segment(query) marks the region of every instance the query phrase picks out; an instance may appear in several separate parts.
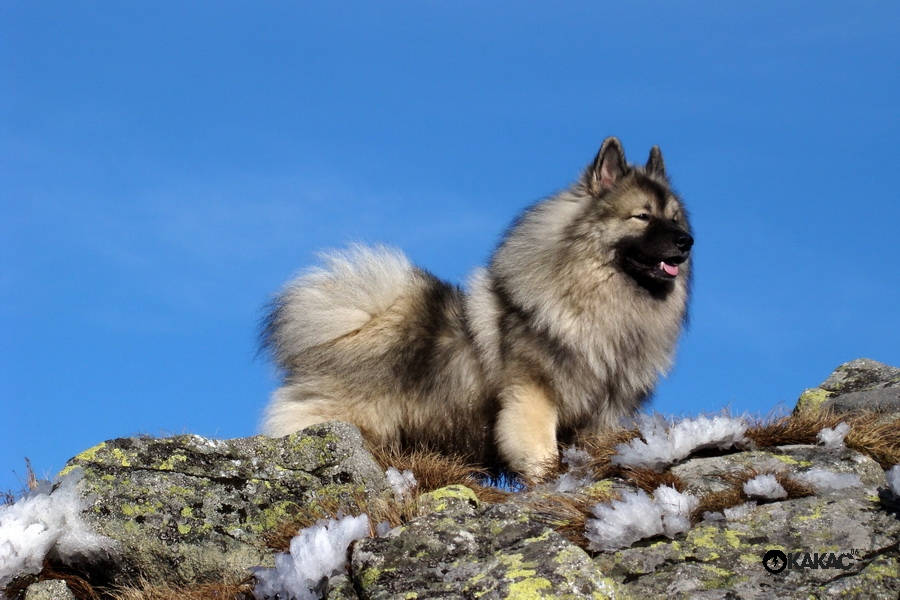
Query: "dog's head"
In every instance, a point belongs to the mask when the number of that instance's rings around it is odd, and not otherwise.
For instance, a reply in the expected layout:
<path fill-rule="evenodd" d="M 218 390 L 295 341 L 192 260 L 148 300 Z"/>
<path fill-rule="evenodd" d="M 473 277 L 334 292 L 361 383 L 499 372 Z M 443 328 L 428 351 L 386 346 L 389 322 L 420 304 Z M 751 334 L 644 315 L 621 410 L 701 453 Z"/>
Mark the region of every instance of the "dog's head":
<path fill-rule="evenodd" d="M 688 281 L 690 268 L 689 261 L 694 240 L 691 234 L 687 215 L 678 196 L 671 190 L 660 150 L 654 145 L 645 166 L 627 165 L 621 144 L 615 137 L 605 139 L 595 160 L 585 174 L 583 183 L 590 195 L 595 198 L 604 216 L 602 221 L 608 242 L 615 250 L 615 258 L 621 270 L 654 295 L 666 295 L 679 278 Z"/>

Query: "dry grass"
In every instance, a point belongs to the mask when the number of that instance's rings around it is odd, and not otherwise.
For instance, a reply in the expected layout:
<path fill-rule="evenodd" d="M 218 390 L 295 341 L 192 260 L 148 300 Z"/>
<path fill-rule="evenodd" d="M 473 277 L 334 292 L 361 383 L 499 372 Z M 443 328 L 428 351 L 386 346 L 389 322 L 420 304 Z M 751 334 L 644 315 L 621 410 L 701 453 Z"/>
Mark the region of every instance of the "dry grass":
<path fill-rule="evenodd" d="M 705 512 L 721 512 L 728 508 L 732 508 L 746 502 L 747 498 L 742 489 L 742 484 L 738 485 L 736 484 L 730 486 L 724 490 L 709 493 L 702 496 L 698 505 L 691 515 L 692 524 L 701 521 Z"/>
<path fill-rule="evenodd" d="M 651 493 L 660 486 L 667 486 L 675 488 L 678 492 L 684 492 L 687 486 L 679 477 L 670 471 L 657 472 L 648 468 L 628 468 L 622 470 L 621 475 L 625 480 L 646 492 Z"/>
<path fill-rule="evenodd" d="M 383 469 L 393 467 L 400 471 L 409 470 L 414 474 L 417 484 L 413 491 L 416 495 L 436 490 L 451 485 L 463 485 L 472 489 L 481 501 L 491 503 L 501 502 L 507 499 L 510 493 L 494 486 L 483 483 L 491 478 L 487 471 L 471 464 L 458 457 L 448 456 L 426 451 L 404 452 L 381 448 L 369 448 L 375 459 Z"/>
<path fill-rule="evenodd" d="M 787 499 L 792 499 L 804 497 L 814 494 L 814 489 L 809 485 L 794 478 L 787 473 L 776 471 L 758 471 L 752 468 L 747 468 L 737 471 L 723 474 L 716 476 L 727 483 L 729 487 L 721 491 L 708 493 L 700 498 L 700 503 L 691 516 L 692 522 L 699 522 L 705 512 L 719 512 L 743 504 L 750 500 L 743 490 L 744 483 L 760 475 L 772 474 L 788 494 Z"/>
<path fill-rule="evenodd" d="M 833 428 L 841 422 L 849 419 L 829 411 L 804 411 L 794 415 L 789 415 L 767 420 L 762 420 L 751 423 L 745 435 L 759 447 L 771 447 L 783 445 L 802 444 L 816 444 L 819 431 L 824 428 Z"/>
<path fill-rule="evenodd" d="M 612 464 L 611 459 L 617 454 L 616 447 L 621 444 L 626 444 L 636 438 L 640 437 L 640 432 L 636 429 L 628 429 L 620 428 L 611 430 L 599 435 L 585 436 L 579 440 L 578 446 L 585 450 L 591 457 L 590 467 L 596 479 L 605 479 L 622 473 L 621 467 Z"/>
<path fill-rule="evenodd" d="M 586 549 L 589 541 L 584 537 L 586 520 L 592 516 L 591 509 L 595 504 L 614 500 L 620 497 L 615 493 L 594 492 L 590 494 L 557 494 L 542 496 L 526 503 L 527 508 L 535 519 L 551 526 L 558 532 L 575 544 Z"/>
<path fill-rule="evenodd" d="M 874 411 L 866 411 L 850 414 L 839 414 L 826 410 L 806 410 L 796 414 L 754 423 L 748 429 L 746 434 L 758 447 L 769 447 L 794 444 L 816 444 L 819 431 L 824 428 L 833 428 L 842 422 L 848 423 L 851 428 L 845 439 L 846 446 L 869 456 L 875 460 L 885 469 L 900 462 L 900 419 L 886 419 L 884 414 Z"/>
<path fill-rule="evenodd" d="M 101 596 L 97 590 L 85 579 L 78 574 L 70 571 L 54 568 L 45 558 L 42 570 L 38 575 L 20 578 L 12 582 L 4 591 L 6 598 L 16 598 L 21 594 L 24 598 L 24 592 L 29 585 L 44 580 L 63 580 L 78 600 L 100 600 Z"/>
<path fill-rule="evenodd" d="M 14 493 L 11 489 L 4 492 L 0 492 L 0 506 L 12 504 L 29 491 L 35 490 L 38 486 L 38 479 L 33 469 L 29 458 L 25 457 L 26 471 L 24 484 L 25 488 L 18 493 Z"/>
<path fill-rule="evenodd" d="M 248 578 L 242 581 L 224 581 L 216 583 L 203 583 L 186 586 L 178 586 L 170 584 L 152 584 L 143 579 L 138 586 L 131 588 L 121 588 L 111 591 L 108 596 L 112 600 L 252 600 L 252 578 Z"/>
<path fill-rule="evenodd" d="M 873 412 L 866 412 L 849 421 L 851 429 L 847 436 L 846 441 L 847 446 L 868 455 L 878 462 L 883 469 L 888 469 L 896 464 L 900 464 L 900 425 L 900 419 L 886 420 L 881 413 Z"/>

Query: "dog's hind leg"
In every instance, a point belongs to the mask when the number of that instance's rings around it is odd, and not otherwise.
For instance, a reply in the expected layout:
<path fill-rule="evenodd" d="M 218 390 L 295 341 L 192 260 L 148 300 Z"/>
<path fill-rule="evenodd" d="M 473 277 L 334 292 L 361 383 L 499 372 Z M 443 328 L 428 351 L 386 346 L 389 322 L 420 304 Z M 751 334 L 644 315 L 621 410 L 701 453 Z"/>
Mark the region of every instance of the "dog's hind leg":
<path fill-rule="evenodd" d="M 535 481 L 540 479 L 551 467 L 558 458 L 556 432 L 558 417 L 557 410 L 544 388 L 536 384 L 528 382 L 513 385 L 506 388 L 500 394 L 500 410 L 498 414 L 495 432 L 497 445 L 501 455 L 512 469 L 527 479 Z"/>

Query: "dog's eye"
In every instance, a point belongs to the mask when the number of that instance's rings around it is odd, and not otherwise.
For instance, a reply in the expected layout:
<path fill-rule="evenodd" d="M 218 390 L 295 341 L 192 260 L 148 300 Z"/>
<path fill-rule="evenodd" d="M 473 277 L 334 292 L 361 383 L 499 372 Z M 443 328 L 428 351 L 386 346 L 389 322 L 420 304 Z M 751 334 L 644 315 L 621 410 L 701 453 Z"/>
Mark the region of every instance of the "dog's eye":
<path fill-rule="evenodd" d="M 637 219 L 643 221 L 649 221 L 650 219 L 650 215 L 646 213 L 640 213 L 632 216 L 632 218 Z"/>

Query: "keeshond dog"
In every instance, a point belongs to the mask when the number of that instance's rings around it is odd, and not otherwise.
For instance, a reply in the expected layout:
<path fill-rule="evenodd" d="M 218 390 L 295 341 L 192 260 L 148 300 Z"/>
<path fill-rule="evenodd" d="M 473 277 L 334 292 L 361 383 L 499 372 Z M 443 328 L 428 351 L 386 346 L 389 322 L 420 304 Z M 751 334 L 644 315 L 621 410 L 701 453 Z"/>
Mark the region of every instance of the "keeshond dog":
<path fill-rule="evenodd" d="M 621 417 L 633 414 L 651 394 L 659 376 L 670 368 L 676 344 L 686 319 L 691 275 L 690 258 L 693 239 L 683 203 L 670 186 L 660 149 L 654 145 L 645 166 L 628 165 L 619 140 L 606 138 L 592 164 L 572 187 L 529 208 L 512 224 L 486 268 L 475 272 L 464 291 L 411 264 L 401 252 L 384 247 L 357 247 L 324 255 L 324 266 L 299 276 L 276 298 L 264 325 L 263 342 L 286 377 L 265 412 L 263 432 L 280 437 L 320 422 L 339 420 L 356 424 L 370 443 L 402 450 L 422 449 L 455 455 L 497 471 L 511 470 L 530 480 L 539 479 L 558 456 L 558 445 L 615 426 Z"/>

